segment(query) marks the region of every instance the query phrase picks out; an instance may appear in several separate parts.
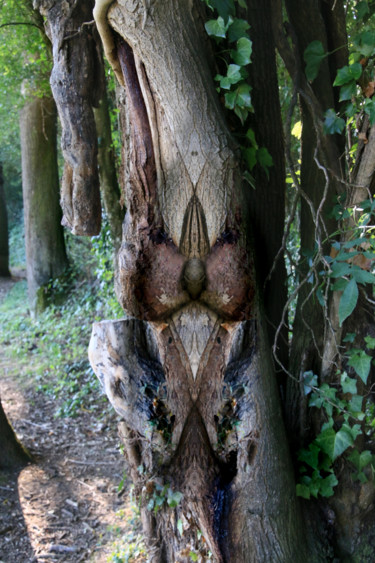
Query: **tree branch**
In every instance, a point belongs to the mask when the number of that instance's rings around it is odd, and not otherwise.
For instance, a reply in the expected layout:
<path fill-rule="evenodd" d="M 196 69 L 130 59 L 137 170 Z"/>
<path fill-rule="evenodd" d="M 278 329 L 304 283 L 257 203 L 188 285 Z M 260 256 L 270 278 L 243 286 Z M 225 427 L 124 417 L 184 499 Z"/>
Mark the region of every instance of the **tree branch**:
<path fill-rule="evenodd" d="M 23 25 L 35 27 L 41 31 L 44 35 L 45 32 L 43 28 L 36 24 L 31 22 L 6 22 L 8 23 L 0 24 L 0 29 L 5 27 L 12 26 Z"/>

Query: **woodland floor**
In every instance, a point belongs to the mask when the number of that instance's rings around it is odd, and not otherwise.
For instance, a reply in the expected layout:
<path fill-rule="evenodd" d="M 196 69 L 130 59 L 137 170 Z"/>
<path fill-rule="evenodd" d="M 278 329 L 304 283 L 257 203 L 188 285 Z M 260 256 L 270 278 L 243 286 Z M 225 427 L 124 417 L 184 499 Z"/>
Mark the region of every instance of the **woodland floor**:
<path fill-rule="evenodd" d="M 19 438 L 33 456 L 33 463 L 15 472 L 0 471 L 0 563 L 63 562 L 139 562 L 147 560 L 141 555 L 129 558 L 130 551 L 126 544 L 126 539 L 135 545 L 141 541 L 137 521 L 133 511 L 128 485 L 119 493 L 119 485 L 124 473 L 124 464 L 118 445 L 116 415 L 110 413 L 99 421 L 93 413 L 81 411 L 75 418 L 57 418 L 55 414 L 58 406 L 53 398 L 36 389 L 35 384 L 18 380 L 0 348 L 0 394 L 4 409 Z M 0 277 L 0 303 L 17 279 L 6 280 Z M 126 552 L 125 556 L 113 555 Z"/>

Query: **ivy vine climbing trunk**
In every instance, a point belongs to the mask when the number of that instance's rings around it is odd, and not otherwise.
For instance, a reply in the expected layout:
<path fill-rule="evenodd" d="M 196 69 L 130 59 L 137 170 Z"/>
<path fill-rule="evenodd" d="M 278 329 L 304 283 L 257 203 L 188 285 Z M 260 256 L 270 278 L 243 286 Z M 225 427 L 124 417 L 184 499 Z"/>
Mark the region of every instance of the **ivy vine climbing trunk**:
<path fill-rule="evenodd" d="M 172 0 L 165 2 L 111 2 L 97 1 L 95 15 L 107 54 L 126 93 L 130 132 L 127 142 L 130 180 L 125 191 L 127 210 L 118 262 L 117 295 L 130 319 L 119 321 L 105 321 L 94 324 L 90 348 L 90 360 L 114 407 L 123 418 L 121 429 L 127 458 L 141 501 L 141 515 L 152 562 L 189 561 L 191 553 L 206 555 L 211 551 L 216 562 L 303 561 L 305 554 L 304 530 L 298 507 L 270 354 L 256 285 L 250 231 L 248 188 L 244 186 L 239 171 L 237 147 L 225 124 L 214 86 L 204 29 L 201 3 Z"/>

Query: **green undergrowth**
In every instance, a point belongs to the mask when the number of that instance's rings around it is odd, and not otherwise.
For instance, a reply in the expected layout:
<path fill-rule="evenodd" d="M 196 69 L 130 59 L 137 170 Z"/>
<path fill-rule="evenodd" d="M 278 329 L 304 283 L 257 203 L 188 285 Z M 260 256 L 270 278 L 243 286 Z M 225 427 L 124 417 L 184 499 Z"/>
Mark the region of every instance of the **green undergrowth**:
<path fill-rule="evenodd" d="M 115 298 L 113 287 L 113 263 L 108 233 L 105 229 L 103 234 L 90 240 L 67 241 L 71 265 L 65 274 L 59 278 L 50 282 L 45 288 L 48 297 L 49 307 L 35 318 L 30 317 L 27 296 L 27 285 L 25 279 L 16 283 L 0 304 L 0 342 L 2 361 L 6 373 L 17 378 L 56 399 L 56 415 L 73 417 L 83 410 L 93 411 L 99 416 L 104 412 L 103 405 L 106 401 L 100 390 L 100 385 L 90 366 L 87 356 L 87 351 L 93 322 L 105 319 L 122 317 L 123 313 Z"/>

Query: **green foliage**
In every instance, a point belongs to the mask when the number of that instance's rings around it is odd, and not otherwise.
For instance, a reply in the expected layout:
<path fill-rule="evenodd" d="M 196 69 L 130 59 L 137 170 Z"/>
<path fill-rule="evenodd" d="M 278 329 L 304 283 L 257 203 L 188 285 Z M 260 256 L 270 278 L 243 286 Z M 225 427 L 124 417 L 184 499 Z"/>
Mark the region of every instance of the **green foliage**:
<path fill-rule="evenodd" d="M 353 480 L 368 481 L 363 469 L 370 466 L 375 468 L 375 457 L 367 450 L 360 452 L 355 446 L 356 438 L 363 434 L 363 422 L 366 414 L 362 411 L 363 396 L 357 394 L 357 380 L 344 372 L 340 373 L 341 389 L 325 384 L 318 386 L 318 377 L 312 372 L 305 372 L 303 381 L 305 394 L 310 395 L 309 406 L 324 410 L 327 421 L 323 424 L 320 432 L 316 437 L 307 447 L 300 450 L 298 454 L 300 478 L 296 488 L 297 495 L 307 499 L 320 496 L 329 497 L 334 494 L 334 487 L 339 483 L 334 471 L 334 462 L 345 454 L 345 459 L 355 465 L 356 471 L 353 475 Z M 357 351 L 351 350 L 349 357 Z M 361 373 L 356 370 L 357 376 Z"/>
<path fill-rule="evenodd" d="M 154 512 L 156 514 L 160 508 L 167 504 L 168 507 L 173 508 L 177 507 L 181 500 L 183 496 L 181 492 L 172 490 L 169 484 L 163 485 L 158 484 L 160 483 L 153 483 L 153 491 L 150 497 L 149 501 L 147 505 L 147 509 Z"/>
<path fill-rule="evenodd" d="M 322 61 L 328 54 L 324 50 L 322 43 L 317 40 L 310 43 L 307 47 L 304 52 L 304 61 L 306 62 L 306 66 L 305 71 L 307 79 L 312 82 L 316 78 L 318 74 L 320 65 Z"/>
<path fill-rule="evenodd" d="M 100 385 L 87 360 L 87 349 L 90 337 L 92 322 L 103 318 L 124 316 L 115 298 L 113 288 L 113 263 L 111 242 L 106 225 L 101 236 L 91 242 L 87 240 L 68 238 L 68 246 L 75 258 L 74 266 L 58 279 L 52 280 L 45 288 L 51 305 L 35 319 L 31 319 L 27 306 L 27 288 L 25 280 L 15 285 L 0 306 L 1 323 L 0 328 L 0 343 L 4 351 L 5 361 L 26 379 L 35 383 L 38 389 L 56 398 L 56 416 L 75 416 L 83 409 L 95 411 L 99 417 L 102 413 L 104 398 L 100 397 Z"/>
<path fill-rule="evenodd" d="M 225 64 L 225 71 L 216 75 L 214 80 L 218 82 L 218 92 L 222 94 L 226 108 L 234 112 L 241 122 L 241 126 L 245 125 L 250 113 L 254 112 L 251 99 L 251 87 L 247 80 L 248 74 L 246 67 L 251 63 L 252 43 L 248 33 L 250 26 L 246 20 L 236 17 L 236 8 L 234 0 L 204 0 L 207 6 L 218 14 L 218 18 L 208 20 L 205 24 L 206 31 L 217 43 L 224 47 L 220 58 Z M 255 165 L 260 165 L 268 175 L 269 168 L 273 165 L 272 158 L 268 151 L 265 147 L 259 147 L 256 141 L 254 131 L 249 127 L 242 141 L 242 156 L 247 169 L 243 176 L 254 188 L 254 182 L 251 172 Z M 238 0 L 239 7 L 246 8 L 246 3 Z"/>

